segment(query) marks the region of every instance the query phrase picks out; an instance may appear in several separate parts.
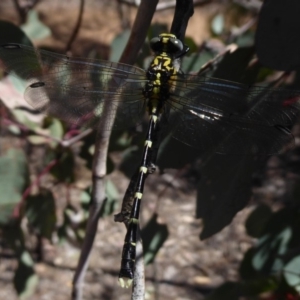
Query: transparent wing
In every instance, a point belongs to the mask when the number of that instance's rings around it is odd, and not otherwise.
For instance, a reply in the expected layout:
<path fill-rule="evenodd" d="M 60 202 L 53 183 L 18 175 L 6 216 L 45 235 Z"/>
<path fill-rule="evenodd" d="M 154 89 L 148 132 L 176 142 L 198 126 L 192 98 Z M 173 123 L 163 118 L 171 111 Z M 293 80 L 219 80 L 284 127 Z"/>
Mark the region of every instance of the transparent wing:
<path fill-rule="evenodd" d="M 78 125 L 95 125 L 101 117 L 105 115 L 107 120 L 114 121 L 114 114 L 118 115 L 117 121 L 114 126 L 116 128 L 122 126 L 131 124 L 141 117 L 144 106 L 142 92 L 145 81 L 145 71 L 135 67 L 119 63 L 114 63 L 107 61 L 95 60 L 80 58 L 71 58 L 67 56 L 33 48 L 28 46 L 13 44 L 6 44 L 0 46 L 0 59 L 2 60 L 6 70 L 28 81 L 28 86 L 25 92 L 25 100 L 36 109 L 44 113 L 57 117 L 70 123 L 74 123 Z M 110 126 L 109 121 L 106 125 Z"/>
<path fill-rule="evenodd" d="M 256 86 L 250 87 L 237 83 L 219 79 L 183 75 L 174 82 L 174 90 L 168 105 L 171 112 L 168 119 L 169 129 L 175 138 L 189 145 L 196 147 L 201 151 L 215 151 L 221 153 L 247 153 L 268 154 L 277 153 L 285 143 L 294 140 L 288 128 L 292 125 L 299 115 L 300 107 L 299 101 L 300 97 L 300 91 L 279 88 L 272 89 Z"/>

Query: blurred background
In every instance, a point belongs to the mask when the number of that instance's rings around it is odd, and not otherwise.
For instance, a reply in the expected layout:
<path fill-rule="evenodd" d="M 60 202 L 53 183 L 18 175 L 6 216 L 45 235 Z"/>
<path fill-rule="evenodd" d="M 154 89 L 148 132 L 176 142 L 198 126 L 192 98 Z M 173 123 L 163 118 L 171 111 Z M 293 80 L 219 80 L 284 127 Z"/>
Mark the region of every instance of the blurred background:
<path fill-rule="evenodd" d="M 223 157 L 212 155 L 206 160 L 191 148 L 164 139 L 157 161 L 158 171 L 147 178 L 142 207 L 141 220 L 146 268 L 146 299 L 205 299 L 209 300 L 260 299 L 300 299 L 299 214 L 299 125 L 297 121 L 292 131 L 295 138 L 293 144 L 284 146 L 281 153 L 258 162 L 234 155 Z M 1 67 L 0 92 L 0 236 L 0 299 L 69 299 L 87 219 L 92 175 L 91 168 L 95 137 L 94 132 L 72 127 L 57 119 L 36 113 L 22 97 L 27 83 L 12 76 L 7 76 Z M 294 0 L 291 7 L 281 7 L 278 1 L 265 1 L 264 20 L 259 14 L 264 2 L 256 0 L 200 0 L 194 1 L 195 11 L 187 27 L 185 43 L 190 47 L 190 53 L 182 60 L 182 69 L 187 73 L 196 74 L 201 68 L 201 74 L 250 84 L 259 83 L 268 88 L 278 85 L 297 87 L 298 77 L 296 72 L 299 62 L 298 46 L 293 35 L 300 26 L 293 15 L 299 8 Z M 0 2 L 0 44 L 15 42 L 67 55 L 114 61 L 118 61 L 126 44 L 138 9 L 139 1 L 59 0 L 6 0 Z M 123 224 L 115 223 L 113 215 L 120 211 L 123 196 L 140 156 L 146 123 L 137 128 L 130 128 L 112 135 L 107 165 L 108 171 L 106 188 L 107 200 L 101 209 L 101 216 L 83 291 L 84 299 L 129 299 L 131 291 L 120 288 L 117 283 L 122 247 L 126 230 Z M 146 40 L 137 58 L 136 65 L 146 69 L 152 55 L 148 45 L 150 39 L 160 33 L 169 31 L 173 18 L 175 1 L 159 1 Z M 262 57 L 259 63 L 256 49 Z M 270 26 L 275 21 L 277 30 Z M 171 150 L 178 146 L 178 152 Z M 258 24 L 262 28 L 258 34 Z"/>

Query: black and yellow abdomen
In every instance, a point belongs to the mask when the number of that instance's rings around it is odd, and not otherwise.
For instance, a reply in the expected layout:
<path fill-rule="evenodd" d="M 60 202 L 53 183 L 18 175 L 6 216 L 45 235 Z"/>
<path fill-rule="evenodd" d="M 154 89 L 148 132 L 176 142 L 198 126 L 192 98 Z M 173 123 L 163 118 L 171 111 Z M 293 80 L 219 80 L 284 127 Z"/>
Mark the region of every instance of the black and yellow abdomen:
<path fill-rule="evenodd" d="M 135 255 L 135 250 L 137 239 L 137 234 L 138 228 L 140 203 L 142 199 L 145 180 L 151 169 L 153 169 L 151 158 L 151 152 L 153 147 L 154 137 L 156 133 L 157 123 L 165 103 L 169 99 L 170 95 L 171 83 L 178 70 L 174 67 L 175 55 L 177 52 L 181 51 L 183 47 L 181 42 L 172 34 L 161 34 L 158 38 L 154 38 L 151 43 L 152 49 L 156 54 L 146 74 L 148 80 L 143 90 L 143 94 L 146 101 L 149 115 L 149 123 L 142 158 L 134 191 L 134 197 L 133 204 L 128 224 L 127 232 L 123 249 L 121 267 L 119 275 L 119 280 L 122 287 L 129 287 L 132 281 L 134 275 Z"/>

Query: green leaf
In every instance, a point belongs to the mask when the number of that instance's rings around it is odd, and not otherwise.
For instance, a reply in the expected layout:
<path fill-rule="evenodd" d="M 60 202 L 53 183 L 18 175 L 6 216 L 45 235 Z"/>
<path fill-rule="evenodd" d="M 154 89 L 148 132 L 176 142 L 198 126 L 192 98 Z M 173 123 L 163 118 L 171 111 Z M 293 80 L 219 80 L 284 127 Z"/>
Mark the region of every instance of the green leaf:
<path fill-rule="evenodd" d="M 83 207 L 87 212 L 88 210 L 91 198 L 90 192 L 87 190 L 85 190 L 81 192 L 80 201 L 82 209 Z"/>
<path fill-rule="evenodd" d="M 270 218 L 272 214 L 272 212 L 269 206 L 265 205 L 260 205 L 254 210 L 253 210 L 246 221 L 245 228 L 246 226 L 247 234 L 253 237 L 258 238 L 262 236 L 263 233 L 266 225 Z"/>
<path fill-rule="evenodd" d="M 154 261 L 155 257 L 159 250 L 167 239 L 167 238 L 169 234 L 167 226 L 163 224 L 157 222 L 158 215 L 156 214 L 155 213 L 146 225 L 142 230 L 141 232 L 141 236 L 143 241 L 144 255 L 144 262 L 146 265 L 151 263 Z"/>
<path fill-rule="evenodd" d="M 291 1 L 272 0 L 272 1 L 263 1 L 259 16 L 258 25 L 255 44 L 258 57 L 262 64 L 276 70 L 289 71 L 293 71 L 299 68 L 300 60 L 299 54 L 300 52 L 299 33 L 300 23 L 299 13 L 300 9 L 300 2 L 295 0 Z"/>
<path fill-rule="evenodd" d="M 198 48 L 197 44 L 195 43 L 193 39 L 189 37 L 185 37 L 184 42 L 185 45 L 188 46 L 189 50 L 189 53 L 197 52 Z"/>
<path fill-rule="evenodd" d="M 206 296 L 205 300 L 239 300 L 240 298 L 240 292 L 241 284 L 239 283 L 231 282 L 227 282 L 223 284 L 215 290 L 207 297 Z"/>
<path fill-rule="evenodd" d="M 13 109 L 12 112 L 14 116 L 14 117 L 19 123 L 23 124 L 29 129 L 33 130 L 33 131 L 39 128 L 38 120 L 37 120 L 36 116 L 35 116 L 31 118 L 31 116 L 27 111 L 19 109 Z"/>
<path fill-rule="evenodd" d="M 138 168 L 140 161 L 139 161 L 142 154 L 143 149 L 141 147 L 135 146 L 131 146 L 123 152 L 122 162 L 121 163 L 119 169 L 129 178 L 133 175 L 137 168 Z"/>
<path fill-rule="evenodd" d="M 258 241 L 257 245 L 249 250 L 242 263 L 240 271 L 243 279 L 254 278 L 260 276 L 269 276 L 273 274 L 282 272 L 286 265 L 286 261 L 290 261 L 294 256 L 298 254 L 298 250 L 300 245 L 299 234 L 300 227 L 298 210 L 291 208 L 284 208 L 277 212 L 272 214 L 265 226 L 264 234 Z"/>
<path fill-rule="evenodd" d="M 64 128 L 62 122 L 56 118 L 46 117 L 44 121 L 45 125 L 45 129 L 46 127 L 49 131 L 49 136 L 50 136 L 59 140 L 62 140 L 64 133 Z M 59 142 L 55 140 L 47 139 L 47 142 L 50 143 L 51 147 L 54 148 L 59 144 Z"/>
<path fill-rule="evenodd" d="M 299 255 L 295 257 L 286 264 L 283 270 L 284 272 L 284 276 L 288 284 L 292 287 L 294 287 L 300 294 L 300 257 Z"/>
<path fill-rule="evenodd" d="M 40 61 L 37 53 L 35 52 L 22 51 L 22 67 L 20 67 L 20 63 L 16 64 L 15 62 L 18 58 L 19 55 L 18 52 L 1 51 L 0 56 L 1 61 L 2 59 L 4 70 L 10 74 L 21 78 L 27 80 L 28 74 L 23 70 L 25 69 L 29 69 L 32 73 L 30 74 L 43 74 L 42 67 L 40 64 Z"/>
<path fill-rule="evenodd" d="M 17 26 L 9 22 L 4 21 L 0 21 L 0 44 L 11 43 L 17 43 L 30 46 L 34 46 L 33 45 L 30 40 L 22 30 Z"/>
<path fill-rule="evenodd" d="M 223 32 L 224 28 L 225 21 L 224 20 L 224 15 L 222 14 L 217 14 L 213 19 L 211 24 L 211 28 L 212 32 L 216 35 L 220 35 Z"/>
<path fill-rule="evenodd" d="M 116 209 L 116 205 L 118 204 L 119 198 L 119 194 L 117 189 L 113 182 L 109 180 L 107 180 L 106 185 L 106 196 L 107 196 L 101 208 L 99 217 L 104 217 L 112 214 Z"/>
<path fill-rule="evenodd" d="M 275 236 L 268 234 L 262 237 L 259 242 L 257 246 L 257 250 L 252 260 L 253 267 L 257 270 L 261 272 L 266 272 L 270 273 L 273 272 L 277 272 L 282 269 L 283 265 L 283 261 L 282 256 L 286 253 L 288 244 L 292 236 L 292 232 L 291 228 L 287 226 L 286 228 L 285 228 Z"/>
<path fill-rule="evenodd" d="M 192 53 L 191 55 L 187 56 L 186 56 L 182 59 L 182 63 L 181 67 L 184 73 L 197 72 L 201 69 L 201 67 L 214 57 L 213 53 L 212 52 L 207 50 L 204 50 L 199 53 Z"/>
<path fill-rule="evenodd" d="M 21 133 L 21 132 L 20 128 L 16 125 L 10 125 L 9 124 L 8 129 L 12 134 L 16 135 L 20 135 Z"/>
<path fill-rule="evenodd" d="M 23 95 L 26 88 L 28 84 L 29 83 L 25 80 L 18 77 L 12 75 L 8 75 L 8 76 L 16 91 Z"/>
<path fill-rule="evenodd" d="M 253 57 L 254 51 L 254 47 L 245 47 L 243 48 L 239 48 L 235 51 L 230 53 L 226 53 L 222 60 L 218 65 L 216 70 L 213 74 L 213 78 L 214 77 L 226 80 L 240 82 L 248 84 L 250 82 L 244 82 L 243 77 L 245 74 L 250 61 Z"/>
<path fill-rule="evenodd" d="M 31 297 L 35 290 L 37 286 L 38 280 L 38 276 L 35 274 L 34 269 L 34 263 L 28 251 L 24 250 L 22 254 L 20 256 L 18 262 L 18 267 L 15 273 L 14 280 L 14 285 L 19 297 L 19 299 L 29 299 L 29 297 Z"/>
<path fill-rule="evenodd" d="M 111 50 L 110 61 L 117 62 L 118 62 L 128 41 L 130 34 L 130 30 L 125 30 L 114 39 L 111 45 Z"/>
<path fill-rule="evenodd" d="M 51 118 L 51 121 L 48 127 L 47 128 L 49 129 L 50 133 L 51 136 L 56 138 L 61 140 L 64 134 L 64 129 L 62 124 L 60 120 L 53 118 Z"/>
<path fill-rule="evenodd" d="M 56 223 L 55 201 L 51 192 L 45 190 L 37 196 L 31 196 L 27 198 L 25 212 L 28 219 L 29 223 L 34 229 L 36 233 L 50 240 L 55 229 Z"/>
<path fill-rule="evenodd" d="M 109 152 L 115 151 L 119 151 L 124 150 L 130 146 L 132 142 L 132 138 L 129 134 L 129 133 L 125 131 L 125 132 L 117 130 L 113 130 L 115 131 L 112 131 L 109 146 Z"/>
<path fill-rule="evenodd" d="M 253 257 L 255 254 L 255 248 L 250 248 L 245 254 L 239 268 L 239 272 L 242 279 L 245 280 L 252 280 L 256 278 L 262 277 L 258 270 L 255 269 L 252 263 Z"/>
<path fill-rule="evenodd" d="M 49 142 L 49 138 L 43 136 L 37 135 L 28 135 L 27 139 L 28 139 L 29 142 L 33 145 L 40 145 L 47 144 Z"/>
<path fill-rule="evenodd" d="M 169 168 L 173 168 L 178 169 L 183 167 L 187 164 L 194 163 L 195 159 L 199 157 L 199 150 L 195 148 L 190 147 L 184 144 L 173 138 L 169 135 L 161 142 L 158 153 L 157 158 L 157 165 L 162 169 Z M 176 149 L 176 151 L 173 150 Z M 180 153 L 180 155 L 177 154 Z"/>
<path fill-rule="evenodd" d="M 25 155 L 22 149 L 9 149 L 5 155 L 0 158 L 0 224 L 3 225 L 7 223 L 10 219 L 12 215 L 14 207 L 18 204 L 21 199 L 23 191 L 28 181 L 28 171 L 27 160 Z"/>
<path fill-rule="evenodd" d="M 270 278 L 260 278 L 258 279 L 250 280 L 242 282 L 227 282 L 223 284 L 211 293 L 205 300 L 227 300 L 254 299 L 259 299 L 255 296 L 258 296 L 263 293 L 273 291 L 278 287 L 275 281 Z"/>
<path fill-rule="evenodd" d="M 36 10 L 30 10 L 27 15 L 27 22 L 23 25 L 21 27 L 24 32 L 31 38 L 29 39 L 43 39 L 48 37 L 51 36 L 51 32 L 50 28 L 46 26 L 40 21 Z"/>
<path fill-rule="evenodd" d="M 86 164 L 87 168 L 91 169 L 92 168 L 92 164 L 93 156 L 90 150 L 91 150 L 91 147 L 93 147 L 95 143 L 96 138 L 96 134 L 95 131 L 91 134 L 90 134 L 84 138 L 83 142 L 84 142 L 82 146 L 79 154 L 81 158 L 83 158 L 86 162 Z"/>
<path fill-rule="evenodd" d="M 200 236 L 201 239 L 205 239 L 218 232 L 230 223 L 237 212 L 244 208 L 251 196 L 251 184 L 252 174 L 254 170 L 259 167 L 259 162 L 248 155 L 239 156 L 239 160 L 235 154 L 224 155 L 212 154 L 201 167 L 200 170 L 203 175 L 197 186 L 197 199 L 196 216 L 203 219 L 204 228 Z"/>
<path fill-rule="evenodd" d="M 75 165 L 74 154 L 71 149 L 63 149 L 63 152 L 62 152 L 58 162 L 51 170 L 51 174 L 56 177 L 59 181 L 66 182 L 70 183 L 74 181 L 74 169 Z"/>
<path fill-rule="evenodd" d="M 235 42 L 238 46 L 239 47 L 252 47 L 254 44 L 255 33 L 251 31 L 248 31 L 242 35 L 239 35 Z"/>

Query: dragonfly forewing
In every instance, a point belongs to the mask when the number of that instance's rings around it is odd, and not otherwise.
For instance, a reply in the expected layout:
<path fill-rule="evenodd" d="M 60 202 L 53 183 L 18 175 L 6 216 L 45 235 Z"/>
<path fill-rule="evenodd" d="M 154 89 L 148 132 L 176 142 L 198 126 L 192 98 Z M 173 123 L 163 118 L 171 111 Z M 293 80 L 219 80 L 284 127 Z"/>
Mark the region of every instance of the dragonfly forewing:
<path fill-rule="evenodd" d="M 25 98 L 28 103 L 40 112 L 59 118 L 69 123 L 81 126 L 95 126 L 105 113 L 108 121 L 102 129 L 110 128 L 113 122 L 116 129 L 132 125 L 139 121 L 144 113 L 144 101 L 142 93 L 145 82 L 145 71 L 135 67 L 123 64 L 106 61 L 80 58 L 74 58 L 18 44 L 8 44 L 0 46 L 0 57 L 7 72 L 26 80 L 28 84 L 25 94 Z M 105 110 L 106 103 L 110 104 L 114 113 Z M 114 122 L 115 113 L 119 118 Z"/>

